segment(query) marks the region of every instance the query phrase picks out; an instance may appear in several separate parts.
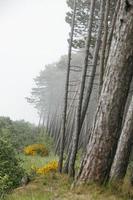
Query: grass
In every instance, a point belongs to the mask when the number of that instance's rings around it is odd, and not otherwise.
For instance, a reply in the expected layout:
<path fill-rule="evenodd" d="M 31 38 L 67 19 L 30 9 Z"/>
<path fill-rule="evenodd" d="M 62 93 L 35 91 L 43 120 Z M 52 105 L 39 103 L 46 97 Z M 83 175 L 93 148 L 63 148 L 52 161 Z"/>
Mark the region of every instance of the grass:
<path fill-rule="evenodd" d="M 66 176 L 62 177 L 60 177 L 60 175 L 52 173 L 44 176 L 37 177 L 35 180 L 25 187 L 21 187 L 17 189 L 11 194 L 9 196 L 7 199 L 10 200 L 35 200 L 33 199 L 40 200 L 50 200 L 59 196 L 60 194 L 62 197 L 62 194 L 67 193 L 65 192 L 69 190 L 69 187 L 70 185 L 68 179 Z"/>
<path fill-rule="evenodd" d="M 60 175 L 57 173 L 53 173 L 44 176 L 38 177 L 32 182 L 26 186 L 25 187 L 21 187 L 17 189 L 11 194 L 8 196 L 7 200 L 108 200 L 127 200 L 127 198 L 125 198 L 117 194 L 113 194 L 110 190 L 108 190 L 105 188 L 99 187 L 95 185 L 86 186 L 78 187 L 72 190 L 70 189 L 71 187 L 71 181 L 68 177 L 64 175 Z"/>
<path fill-rule="evenodd" d="M 108 200 L 132 200 L 126 196 L 128 195 L 122 195 L 122 193 L 118 193 L 115 189 L 113 192 L 112 188 L 100 187 L 96 185 L 88 185 L 76 187 L 72 191 L 71 188 L 72 181 L 65 175 L 61 175 L 57 173 L 49 173 L 47 174 L 42 176 L 38 176 L 26 186 L 15 189 L 11 194 L 10 193 L 6 199 L 7 200 Z M 44 158 L 37 156 L 27 156 L 21 155 L 21 159 L 25 160 L 24 161 L 23 167 L 28 171 L 30 171 L 32 165 L 37 166 L 35 167 L 40 167 L 47 163 L 48 162 L 56 159 L 58 158 L 53 155 L 48 156 L 50 157 L 44 157 Z"/>
<path fill-rule="evenodd" d="M 50 154 L 50 155 L 45 157 L 41 157 L 37 155 L 33 156 L 27 156 L 23 154 L 20 154 L 20 158 L 23 162 L 22 163 L 22 167 L 28 172 L 32 171 L 31 170 L 31 166 L 32 168 L 33 166 L 37 168 L 41 167 L 47 163 L 51 161 L 56 160 L 59 158 L 55 156 L 56 155 Z"/>

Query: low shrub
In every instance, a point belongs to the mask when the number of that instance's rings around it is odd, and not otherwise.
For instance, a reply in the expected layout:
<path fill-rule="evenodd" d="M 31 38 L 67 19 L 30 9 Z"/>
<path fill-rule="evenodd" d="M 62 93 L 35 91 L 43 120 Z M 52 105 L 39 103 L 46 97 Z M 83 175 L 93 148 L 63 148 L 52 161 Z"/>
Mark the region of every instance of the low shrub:
<path fill-rule="evenodd" d="M 25 155 L 33 155 L 31 156 L 37 155 L 44 156 L 48 156 L 48 151 L 46 147 L 42 144 L 33 144 L 31 145 L 30 145 L 24 148 L 24 151 Z"/>
<path fill-rule="evenodd" d="M 49 173 L 49 172 L 53 172 L 57 171 L 58 166 L 58 162 L 56 161 L 52 161 L 48 163 L 42 167 L 37 169 L 35 169 L 37 174 L 44 174 L 42 175 Z"/>
<path fill-rule="evenodd" d="M 19 186 L 24 173 L 24 171 L 21 166 L 21 161 L 18 159 L 15 151 L 10 143 L 10 142 L 3 138 L 0 138 L 0 196 L 4 193 L 10 190 Z"/>

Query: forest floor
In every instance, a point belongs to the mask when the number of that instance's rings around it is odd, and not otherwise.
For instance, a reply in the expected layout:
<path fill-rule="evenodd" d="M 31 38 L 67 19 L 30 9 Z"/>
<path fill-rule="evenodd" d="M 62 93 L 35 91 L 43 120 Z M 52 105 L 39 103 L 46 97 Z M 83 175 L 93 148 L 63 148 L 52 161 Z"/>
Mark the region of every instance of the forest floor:
<path fill-rule="evenodd" d="M 57 173 L 47 173 L 49 174 L 38 176 L 37 176 L 27 185 L 23 187 L 20 187 L 16 189 L 9 195 L 8 194 L 7 200 L 108 200 L 132 200 L 132 198 L 128 198 L 127 195 L 128 194 L 124 195 L 116 190 L 113 190 L 109 188 L 101 187 L 94 185 L 89 185 L 77 187 L 75 189 L 71 189 L 72 180 L 71 180 L 65 175 L 61 175 Z M 53 156 L 50 156 L 44 159 L 39 157 L 28 157 L 22 156 L 25 161 L 24 162 L 24 167 L 28 170 L 26 171 L 30 170 L 30 169 L 32 165 L 41 166 L 49 160 L 58 159 Z"/>

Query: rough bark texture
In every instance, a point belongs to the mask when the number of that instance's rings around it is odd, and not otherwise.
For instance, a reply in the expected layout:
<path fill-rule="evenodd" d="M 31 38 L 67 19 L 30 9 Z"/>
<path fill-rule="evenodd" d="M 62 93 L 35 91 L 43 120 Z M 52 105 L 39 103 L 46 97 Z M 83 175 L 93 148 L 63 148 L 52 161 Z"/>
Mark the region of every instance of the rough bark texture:
<path fill-rule="evenodd" d="M 120 7 L 120 4 L 121 0 L 117 0 L 116 5 L 116 6 L 113 17 L 111 25 L 111 28 L 109 33 L 106 47 L 105 60 L 105 67 L 103 68 L 106 68 L 107 62 L 109 55 L 111 44 L 112 39 L 114 30 L 117 17 L 118 12 Z"/>
<path fill-rule="evenodd" d="M 111 173 L 110 176 L 112 181 L 121 180 L 125 177 L 126 172 L 128 165 L 131 149 L 133 138 L 133 96 L 127 113 L 127 114 L 122 131 L 118 145 L 115 157 L 114 162 L 111 169 Z M 133 61 L 132 63 L 132 68 L 133 66 Z"/>
<path fill-rule="evenodd" d="M 104 82 L 95 117 L 93 126 L 90 140 L 87 149 L 87 155 L 86 153 L 83 169 L 79 178 L 77 182 L 94 181 L 100 183 L 102 183 L 108 180 L 109 176 L 110 169 L 113 161 L 116 150 L 117 143 L 119 138 L 123 112 L 124 112 L 124 108 L 128 94 L 128 92 L 133 72 L 133 68 L 130 63 L 132 62 L 133 58 L 133 5 L 127 6 L 127 1 L 122 0 L 116 23 L 109 57 L 107 65 L 107 69 Z"/>
<path fill-rule="evenodd" d="M 100 95 L 103 83 L 104 69 L 105 53 L 106 49 L 106 45 L 108 33 L 108 20 L 110 4 L 110 0 L 107 0 L 106 3 L 105 13 L 104 20 L 104 28 L 103 32 L 104 30 L 103 37 L 101 50 L 100 61 L 100 72 L 99 87 L 99 95 Z"/>

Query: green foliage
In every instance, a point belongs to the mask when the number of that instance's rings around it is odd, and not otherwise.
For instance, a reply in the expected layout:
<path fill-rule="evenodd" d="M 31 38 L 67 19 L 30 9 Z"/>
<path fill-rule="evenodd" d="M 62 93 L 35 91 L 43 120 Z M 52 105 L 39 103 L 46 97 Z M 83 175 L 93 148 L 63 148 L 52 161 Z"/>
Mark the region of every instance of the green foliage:
<path fill-rule="evenodd" d="M 15 149 L 20 152 L 21 151 L 22 151 L 24 147 L 35 143 L 37 144 L 41 143 L 45 145 L 49 152 L 50 151 L 53 149 L 53 142 L 51 138 L 47 135 L 45 128 L 39 127 L 41 128 L 39 128 L 34 125 L 24 121 L 25 120 L 17 121 L 12 121 L 10 118 L 6 117 L 0 117 L 0 135 L 1 139 L 3 137 L 10 142 Z"/>
<path fill-rule="evenodd" d="M 18 150 L 24 149 L 23 148 L 23 147 L 30 144 L 35 143 L 38 138 L 38 130 L 36 126 L 35 128 L 35 125 L 28 123 L 30 122 L 25 122 L 24 120 L 18 121 L 12 121 L 10 118 L 6 117 L 0 117 L 0 137 L 4 136 L 4 138 L 8 138 L 14 147 Z"/>
<path fill-rule="evenodd" d="M 13 129 L 14 131 L 13 126 L 13 124 L 9 117 L 0 117 L 0 135 L 1 137 L 4 136 L 4 138 L 8 138 L 9 139 L 10 138 L 11 139 L 13 135 Z"/>
<path fill-rule="evenodd" d="M 43 135 L 41 134 L 38 135 L 38 138 L 37 143 L 43 143 L 50 153 L 51 152 L 54 150 L 54 144 L 53 140 L 48 134 L 44 133 Z"/>
<path fill-rule="evenodd" d="M 38 137 L 38 132 L 37 127 L 36 127 L 32 124 L 28 123 L 30 122 L 26 122 L 23 120 L 19 121 L 17 121 L 13 122 L 14 133 L 13 142 L 13 143 L 16 148 L 21 150 L 23 147 L 36 142 L 36 141 Z"/>
<path fill-rule="evenodd" d="M 76 48 L 83 48 L 85 45 L 85 39 L 87 32 L 88 16 L 89 16 L 88 7 L 89 7 L 88 4 L 88 0 L 82 1 L 84 0 L 78 0 L 77 3 L 76 15 L 75 22 L 75 27 L 74 36 L 73 47 Z M 67 23 L 71 26 L 72 17 L 73 13 L 73 9 L 74 1 L 72 0 L 67 0 L 67 4 L 70 9 L 71 10 L 66 13 L 66 19 L 65 19 Z"/>
<path fill-rule="evenodd" d="M 77 5 L 75 21 L 75 27 L 74 34 L 73 47 L 76 48 L 84 48 L 85 46 L 85 42 L 87 34 L 88 25 L 88 21 L 90 12 L 90 2 L 92 1 L 84 0 L 78 0 L 76 1 Z M 93 31 L 93 36 L 92 40 L 96 40 L 95 39 L 96 35 L 95 34 L 97 30 L 97 25 L 98 27 L 99 20 L 96 20 L 100 17 L 99 16 L 100 1 L 96 1 L 96 5 L 95 9 Z M 71 26 L 72 17 L 73 13 L 73 10 L 74 0 L 67 0 L 67 6 L 69 7 L 69 11 L 66 14 L 66 19 L 65 19 L 67 23 Z M 110 7 L 111 7 L 109 15 L 109 24 L 112 19 L 113 13 L 114 13 L 114 9 L 116 1 L 115 0 L 111 0 L 113 1 L 110 1 Z M 92 43 L 91 45 L 93 46 L 94 41 L 92 41 Z"/>
<path fill-rule="evenodd" d="M 18 186 L 19 185 L 24 172 L 21 166 L 21 163 L 19 159 L 18 159 L 14 149 L 13 148 L 9 141 L 3 137 L 1 138 L 0 139 L 0 196 L 4 193 L 11 189 L 12 189 Z"/>

